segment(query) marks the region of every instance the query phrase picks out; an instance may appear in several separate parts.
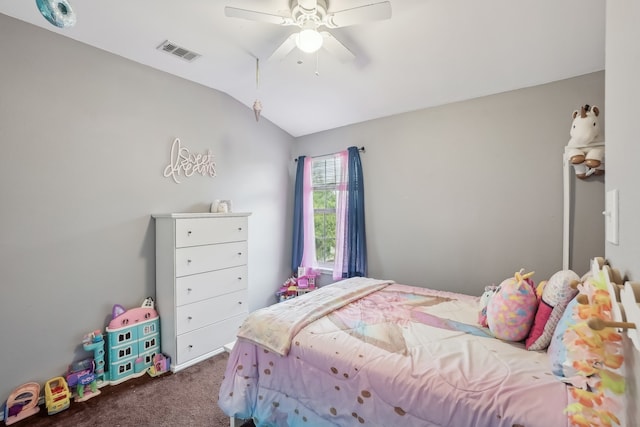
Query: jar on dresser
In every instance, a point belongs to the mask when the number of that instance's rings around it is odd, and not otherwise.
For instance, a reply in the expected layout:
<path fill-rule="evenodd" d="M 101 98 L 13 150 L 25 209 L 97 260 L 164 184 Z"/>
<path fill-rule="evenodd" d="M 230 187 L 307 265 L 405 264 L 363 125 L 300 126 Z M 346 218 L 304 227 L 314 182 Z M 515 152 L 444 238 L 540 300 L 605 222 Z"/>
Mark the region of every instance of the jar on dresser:
<path fill-rule="evenodd" d="M 175 213 L 171 214 L 154 214 L 156 233 L 156 307 L 160 317 L 161 351 L 171 357 L 171 371 L 176 372 L 223 351 L 223 345 L 235 340 L 237 330 L 248 314 L 247 294 L 248 290 L 247 252 L 248 222 L 249 213 Z"/>

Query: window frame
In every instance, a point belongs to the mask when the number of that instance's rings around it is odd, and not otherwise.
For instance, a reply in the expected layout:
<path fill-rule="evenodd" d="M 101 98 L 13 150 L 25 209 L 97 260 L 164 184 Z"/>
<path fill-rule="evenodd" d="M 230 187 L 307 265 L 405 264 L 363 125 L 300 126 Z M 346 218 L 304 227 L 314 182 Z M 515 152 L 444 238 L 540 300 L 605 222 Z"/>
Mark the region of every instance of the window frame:
<path fill-rule="evenodd" d="M 312 193 L 314 221 L 316 255 L 318 267 L 321 271 L 332 272 L 334 268 L 335 259 L 336 245 L 337 207 L 338 192 L 341 185 L 340 179 L 341 175 L 340 170 L 341 167 L 339 159 L 335 154 L 313 158 L 311 163 L 312 185 L 311 189 Z M 334 208 L 327 207 L 328 197 L 323 198 L 324 202 L 324 207 L 316 207 L 316 200 L 315 193 L 322 192 L 333 193 Z M 328 260 L 324 253 L 318 246 L 319 239 L 325 242 L 329 242 L 333 244 L 331 254 L 332 259 Z M 328 235 L 332 232 L 327 233 L 326 220 L 326 215 L 333 215 L 334 221 L 334 225 L 333 236 Z M 316 219 L 318 215 L 322 215 L 323 221 L 323 231 L 320 237 L 317 232 L 317 224 Z M 322 178 L 318 184 L 318 170 L 322 173 Z M 332 167 L 328 169 L 328 163 L 333 163 Z M 322 168 L 318 167 L 318 164 L 323 164 Z M 331 173 L 327 173 L 329 169 Z"/>

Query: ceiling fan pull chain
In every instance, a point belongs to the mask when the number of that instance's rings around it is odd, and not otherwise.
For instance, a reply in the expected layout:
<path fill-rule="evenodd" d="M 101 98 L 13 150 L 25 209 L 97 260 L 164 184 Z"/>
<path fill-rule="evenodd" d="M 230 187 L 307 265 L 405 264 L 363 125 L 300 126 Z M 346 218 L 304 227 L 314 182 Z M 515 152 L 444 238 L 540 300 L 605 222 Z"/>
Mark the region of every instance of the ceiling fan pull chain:
<path fill-rule="evenodd" d="M 260 89 L 259 88 L 259 58 L 256 57 L 256 90 Z"/>
<path fill-rule="evenodd" d="M 319 76 L 319 72 L 318 68 L 319 64 L 319 54 L 320 53 L 316 52 L 316 64 L 315 75 L 318 76 Z"/>
<path fill-rule="evenodd" d="M 253 105 L 253 109 L 255 118 L 257 123 L 259 121 L 262 109 L 262 105 L 260 101 L 258 100 L 259 80 L 259 58 L 256 57 L 256 99 Z"/>

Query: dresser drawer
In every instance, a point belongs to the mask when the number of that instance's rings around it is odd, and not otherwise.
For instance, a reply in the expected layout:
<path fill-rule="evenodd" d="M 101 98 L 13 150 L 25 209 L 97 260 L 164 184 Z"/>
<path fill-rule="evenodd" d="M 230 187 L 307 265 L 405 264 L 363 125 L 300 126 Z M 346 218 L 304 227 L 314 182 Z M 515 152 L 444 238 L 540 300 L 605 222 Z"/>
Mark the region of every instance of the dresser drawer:
<path fill-rule="evenodd" d="M 180 277 L 176 279 L 176 305 L 179 306 L 192 303 L 224 294 L 247 289 L 247 265 L 240 266 Z"/>
<path fill-rule="evenodd" d="M 246 217 L 221 217 L 213 221 L 208 218 L 175 219 L 175 230 L 176 234 L 175 239 L 177 248 L 203 245 L 247 240 L 247 221 Z"/>
<path fill-rule="evenodd" d="M 177 336 L 177 359 L 174 363 L 179 365 L 202 355 L 220 348 L 225 344 L 236 339 L 237 332 L 247 314 L 242 314 L 208 326 Z"/>
<path fill-rule="evenodd" d="M 247 290 L 243 290 L 232 293 L 186 305 L 181 306 L 176 308 L 176 322 L 177 334 L 182 334 L 217 322 L 221 320 L 248 312 L 247 297 Z"/>
<path fill-rule="evenodd" d="M 191 247 L 176 249 L 175 253 L 176 273 L 176 277 L 178 277 L 231 267 L 243 265 L 247 264 L 247 241 Z"/>

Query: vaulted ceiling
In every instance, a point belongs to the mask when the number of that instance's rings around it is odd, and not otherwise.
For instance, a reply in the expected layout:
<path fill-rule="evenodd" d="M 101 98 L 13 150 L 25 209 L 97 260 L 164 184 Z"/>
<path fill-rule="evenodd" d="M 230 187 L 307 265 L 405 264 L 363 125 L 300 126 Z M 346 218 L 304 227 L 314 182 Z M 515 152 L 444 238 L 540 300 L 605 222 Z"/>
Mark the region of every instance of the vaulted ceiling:
<path fill-rule="evenodd" d="M 248 107 L 247 114 L 257 98 L 263 105 L 262 116 L 296 137 L 358 122 L 568 78 L 605 69 L 605 0 L 391 0 L 392 18 L 328 30 L 356 56 L 346 63 L 322 48 L 317 54 L 306 54 L 296 49 L 281 60 L 267 60 L 276 49 L 297 28 L 224 16 L 226 6 L 277 14 L 288 14 L 291 0 L 68 0 L 77 18 L 76 25 L 60 29 L 44 19 L 33 0 L 1 0 L 0 12 L 70 38 L 226 93 Z M 202 55 L 191 62 L 157 49 L 165 40 Z M 328 12 L 339 11 L 378 2 L 383 0 L 327 0 Z M 256 85 L 256 58 L 259 58 L 260 80 Z"/>

